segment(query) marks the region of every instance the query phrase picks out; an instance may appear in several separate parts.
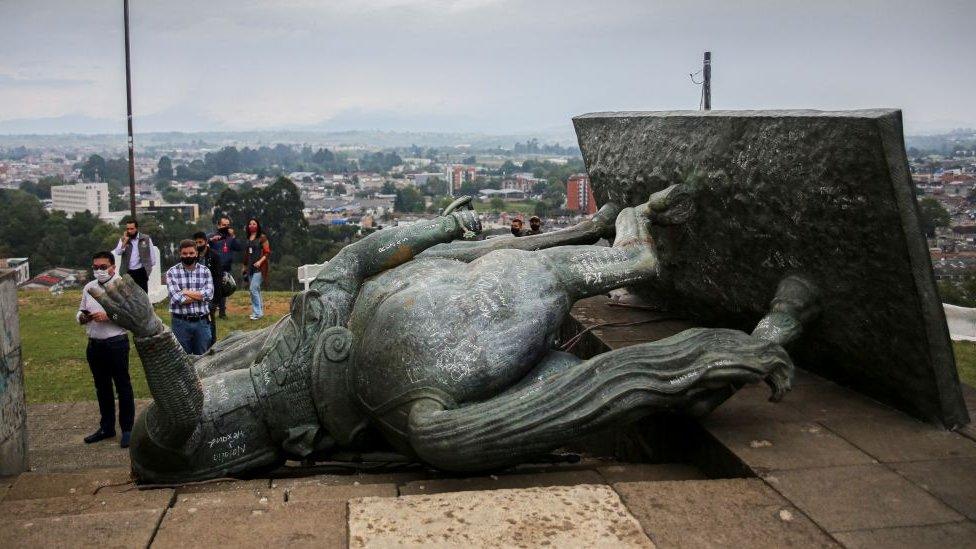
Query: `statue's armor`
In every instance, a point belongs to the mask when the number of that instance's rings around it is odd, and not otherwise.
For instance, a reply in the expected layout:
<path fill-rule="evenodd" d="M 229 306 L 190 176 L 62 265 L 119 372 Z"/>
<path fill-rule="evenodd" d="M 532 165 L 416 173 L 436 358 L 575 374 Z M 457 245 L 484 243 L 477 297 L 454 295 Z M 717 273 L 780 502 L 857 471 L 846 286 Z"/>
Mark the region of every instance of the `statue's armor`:
<path fill-rule="evenodd" d="M 406 422 L 410 404 L 420 399 L 432 399 L 447 408 L 492 397 L 521 379 L 550 351 L 561 320 L 572 304 L 547 261 L 536 254 L 518 250 L 500 250 L 466 264 L 452 259 L 420 258 L 367 280 L 356 299 L 349 326 L 355 337 L 352 391 L 365 411 L 376 420 L 390 441 L 405 451 Z"/>
<path fill-rule="evenodd" d="M 145 478 L 166 478 L 168 471 L 186 481 L 188 471 L 201 478 L 210 478 L 230 472 L 277 464 L 287 455 L 301 457 L 316 451 L 330 449 L 335 443 L 327 430 L 323 429 L 312 393 L 312 368 L 316 345 L 338 317 L 334 308 L 315 291 L 295 295 L 290 312 L 264 334 L 261 347 L 248 367 L 216 373 L 200 380 L 203 395 L 202 412 L 193 432 L 180 448 L 170 448 L 160 438 L 172 428 L 155 424 L 156 415 L 152 410 L 140 416 L 132 448 L 135 471 Z M 167 331 L 153 349 L 146 349 L 146 342 L 136 339 L 145 359 L 159 356 L 161 361 L 169 359 L 161 350 L 179 345 Z M 204 358 L 200 367 L 206 368 L 210 358 L 221 358 L 221 353 L 235 354 L 236 348 L 232 346 Z"/>

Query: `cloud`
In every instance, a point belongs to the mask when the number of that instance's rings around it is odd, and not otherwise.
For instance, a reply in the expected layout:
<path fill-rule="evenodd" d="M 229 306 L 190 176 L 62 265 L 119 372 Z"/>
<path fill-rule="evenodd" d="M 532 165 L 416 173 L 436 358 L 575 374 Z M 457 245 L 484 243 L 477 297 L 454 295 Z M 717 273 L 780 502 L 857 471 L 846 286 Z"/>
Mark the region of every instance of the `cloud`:
<path fill-rule="evenodd" d="M 57 88 L 72 87 L 92 84 L 94 80 L 88 79 L 62 78 L 20 78 L 6 74 L 0 74 L 0 87 L 10 87 L 27 88 L 48 87 Z"/>
<path fill-rule="evenodd" d="M 931 1 L 923 11 L 907 0 L 849 2 L 825 0 L 816 4 L 751 0 L 729 4 L 725 2 L 644 0 L 284 0 L 273 3 L 255 0 L 213 0 L 209 2 L 145 0 L 131 5 L 134 109 L 138 118 L 175 130 L 198 128 L 200 123 L 232 129 L 308 126 L 327 122 L 385 124 L 401 129 L 438 123 L 463 127 L 482 124 L 485 131 L 522 131 L 536 127 L 568 127 L 571 115 L 598 110 L 698 108 L 699 90 L 687 77 L 700 67 L 702 50 L 714 51 L 713 102 L 716 108 L 766 108 L 799 107 L 833 109 L 879 106 L 904 107 L 906 122 L 951 120 L 976 125 L 976 111 L 966 91 L 976 88 L 976 71 L 964 56 L 976 48 L 976 34 L 969 28 L 976 15 L 976 2 L 955 0 Z M 0 35 L 5 36 L 4 56 L 0 61 L 0 120 L 75 114 L 108 120 L 124 115 L 124 72 L 119 4 L 49 0 L 0 4 Z"/>

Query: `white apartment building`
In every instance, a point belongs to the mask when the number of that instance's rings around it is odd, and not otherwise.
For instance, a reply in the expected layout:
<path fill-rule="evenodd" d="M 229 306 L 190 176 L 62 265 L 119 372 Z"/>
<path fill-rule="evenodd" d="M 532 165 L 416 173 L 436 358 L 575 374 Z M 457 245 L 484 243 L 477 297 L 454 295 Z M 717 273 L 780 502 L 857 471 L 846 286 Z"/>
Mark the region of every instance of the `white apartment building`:
<path fill-rule="evenodd" d="M 52 209 L 63 211 L 69 214 L 73 214 L 88 211 L 99 217 L 103 217 L 109 213 L 109 192 L 107 183 L 79 183 L 81 184 L 55 186 L 51 188 L 52 200 Z"/>

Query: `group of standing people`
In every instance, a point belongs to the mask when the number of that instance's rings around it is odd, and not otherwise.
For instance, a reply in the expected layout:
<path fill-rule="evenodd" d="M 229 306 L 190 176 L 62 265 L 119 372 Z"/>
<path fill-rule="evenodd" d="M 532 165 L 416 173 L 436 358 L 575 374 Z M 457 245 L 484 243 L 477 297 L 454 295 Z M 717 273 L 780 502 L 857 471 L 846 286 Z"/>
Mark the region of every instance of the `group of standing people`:
<path fill-rule="evenodd" d="M 165 280 L 168 292 L 172 331 L 185 351 L 191 354 L 204 354 L 217 340 L 217 318 L 226 318 L 226 298 L 236 289 L 236 282 L 231 274 L 235 252 L 243 252 L 241 279 L 249 286 L 252 310 L 250 320 L 260 320 L 264 315 L 262 285 L 267 282 L 271 249 L 269 241 L 256 218 L 249 219 L 246 226 L 246 238 L 242 240 L 236 237 L 229 218 L 220 217 L 216 232 L 209 236 L 202 231 L 179 243 L 179 262 L 166 271 Z M 122 434 L 120 446 L 128 448 L 135 410 L 133 394 L 128 371 L 129 341 L 125 330 L 114 324 L 90 293 L 96 284 L 105 285 L 118 276 L 128 273 L 140 288 L 148 293 L 149 274 L 154 266 L 152 239 L 139 231 L 138 222 L 133 219 L 126 223 L 124 232 L 114 250 L 97 252 L 92 257 L 93 280 L 84 287 L 76 320 L 86 327 L 88 338 L 86 357 L 93 376 L 101 417 L 99 429 L 84 439 L 87 444 L 115 437 L 115 392 L 119 401 L 119 424 Z M 116 268 L 115 255 L 120 255 L 120 265 Z"/>
<path fill-rule="evenodd" d="M 541 227 L 542 223 L 540 217 L 533 215 L 529 220 L 529 228 L 525 229 L 523 225 L 523 219 L 518 217 L 512 220 L 511 225 L 511 232 L 516 237 L 535 235 L 543 233 Z"/>

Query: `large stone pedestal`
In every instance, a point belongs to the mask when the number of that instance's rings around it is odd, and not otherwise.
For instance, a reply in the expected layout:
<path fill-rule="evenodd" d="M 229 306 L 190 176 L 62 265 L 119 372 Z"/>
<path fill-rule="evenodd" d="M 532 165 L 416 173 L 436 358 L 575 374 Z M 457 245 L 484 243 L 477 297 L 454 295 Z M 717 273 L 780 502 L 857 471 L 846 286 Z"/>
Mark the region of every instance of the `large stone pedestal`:
<path fill-rule="evenodd" d="M 915 416 L 951 428 L 968 423 L 947 330 L 920 222 L 903 143 L 900 110 L 856 111 L 693 111 L 594 113 L 573 119 L 597 201 L 636 205 L 670 184 L 681 184 L 692 193 L 696 213 L 684 224 L 651 229 L 661 258 L 661 282 L 635 289 L 675 313 L 703 325 L 752 330 L 768 309 L 780 279 L 798 274 L 820 289 L 822 312 L 789 351 L 800 366 L 877 398 Z"/>
<path fill-rule="evenodd" d="M 26 414 L 17 302 L 15 271 L 3 269 L 0 273 L 0 476 L 16 474 L 27 470 L 27 439 Z"/>

